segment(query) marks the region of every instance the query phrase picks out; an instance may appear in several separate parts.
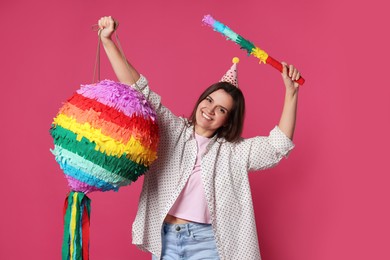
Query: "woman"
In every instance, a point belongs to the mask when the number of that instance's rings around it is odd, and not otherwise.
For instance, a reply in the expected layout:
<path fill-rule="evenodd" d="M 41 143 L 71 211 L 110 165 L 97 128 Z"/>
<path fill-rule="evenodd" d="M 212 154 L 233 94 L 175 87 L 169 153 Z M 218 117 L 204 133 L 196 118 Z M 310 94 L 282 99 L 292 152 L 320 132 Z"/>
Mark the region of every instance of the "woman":
<path fill-rule="evenodd" d="M 150 90 L 147 80 L 122 58 L 121 53 L 111 38 L 115 28 L 112 17 L 102 17 L 99 21 L 101 39 L 105 50 L 119 81 L 139 89 L 156 109 L 160 131 L 160 140 L 158 158 L 145 176 L 136 218 L 133 224 L 133 243 L 142 249 L 151 252 L 154 259 L 260 259 L 252 201 L 247 172 L 274 167 L 294 147 L 292 141 L 295 126 L 298 94 L 298 84 L 294 82 L 301 76 L 294 66 L 283 63 L 284 68 L 282 76 L 286 90 L 284 106 L 280 121 L 267 137 L 241 138 L 245 108 L 245 102 L 241 91 L 231 83 L 221 82 L 214 84 L 204 91 L 197 102 L 190 119 L 178 117 L 160 103 L 161 97 Z"/>

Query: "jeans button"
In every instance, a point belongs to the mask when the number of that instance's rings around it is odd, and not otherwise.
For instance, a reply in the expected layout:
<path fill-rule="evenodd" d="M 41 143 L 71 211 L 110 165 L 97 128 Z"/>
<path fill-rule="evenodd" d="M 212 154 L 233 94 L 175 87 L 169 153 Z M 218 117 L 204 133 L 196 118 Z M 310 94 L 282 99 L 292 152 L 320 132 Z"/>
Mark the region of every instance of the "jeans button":
<path fill-rule="evenodd" d="M 180 231 L 181 230 L 180 226 L 176 226 L 175 230 L 176 228 L 176 231 Z"/>

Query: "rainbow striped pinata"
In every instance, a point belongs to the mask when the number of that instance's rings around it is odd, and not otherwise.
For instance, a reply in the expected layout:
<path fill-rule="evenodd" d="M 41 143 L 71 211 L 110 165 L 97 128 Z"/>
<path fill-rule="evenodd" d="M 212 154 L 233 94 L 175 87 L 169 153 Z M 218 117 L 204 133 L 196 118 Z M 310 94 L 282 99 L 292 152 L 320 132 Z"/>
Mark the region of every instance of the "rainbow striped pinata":
<path fill-rule="evenodd" d="M 129 86 L 109 80 L 104 80 L 92 85 L 82 85 L 80 89 L 64 103 L 54 120 L 50 132 L 54 140 L 54 148 L 52 152 L 66 176 L 71 191 L 65 200 L 64 213 L 64 233 L 62 249 L 62 260 L 83 259 L 88 260 L 90 201 L 86 194 L 93 191 L 116 191 L 122 186 L 128 185 L 136 180 L 148 170 L 149 166 L 156 158 L 159 137 L 158 132 L 157 117 L 155 111 L 142 94 Z"/>

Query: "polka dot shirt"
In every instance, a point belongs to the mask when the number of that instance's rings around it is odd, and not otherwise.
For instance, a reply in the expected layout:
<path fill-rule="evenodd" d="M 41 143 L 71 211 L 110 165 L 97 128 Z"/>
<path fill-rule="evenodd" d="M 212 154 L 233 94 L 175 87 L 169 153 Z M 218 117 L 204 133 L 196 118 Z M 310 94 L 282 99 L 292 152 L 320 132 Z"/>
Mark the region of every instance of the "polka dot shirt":
<path fill-rule="evenodd" d="M 269 168 L 277 165 L 282 158 L 287 156 L 289 152 L 294 146 L 290 139 L 283 134 L 277 126 L 266 136 L 260 136 L 241 140 L 235 143 L 228 142 L 224 139 L 213 137 L 206 149 L 201 161 L 202 177 L 205 193 L 220 259 L 248 259 L 252 260 L 261 259 L 258 241 L 252 200 L 248 176 L 248 172 Z M 187 119 L 175 116 L 171 111 L 162 105 L 160 96 L 150 90 L 146 78 L 142 75 L 136 84 L 157 111 L 160 134 L 160 141 L 158 151 L 158 158 L 151 166 L 149 171 L 145 174 L 143 186 L 139 201 L 138 210 L 132 229 L 133 243 L 143 250 L 148 251 L 159 257 L 161 253 L 161 228 L 165 217 L 184 187 L 191 173 L 196 160 L 197 152 L 197 144 L 195 139 L 193 126 L 189 125 Z"/>

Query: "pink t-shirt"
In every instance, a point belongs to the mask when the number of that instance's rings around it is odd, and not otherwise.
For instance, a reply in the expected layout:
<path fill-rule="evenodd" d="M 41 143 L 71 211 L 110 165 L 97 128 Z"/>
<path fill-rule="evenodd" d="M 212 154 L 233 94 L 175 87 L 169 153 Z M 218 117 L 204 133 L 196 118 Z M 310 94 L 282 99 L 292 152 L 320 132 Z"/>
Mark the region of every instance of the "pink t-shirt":
<path fill-rule="evenodd" d="M 206 223 L 210 224 L 211 220 L 210 215 L 205 196 L 201 174 L 201 159 L 210 140 L 209 138 L 201 136 L 195 133 L 195 138 L 197 142 L 198 148 L 197 157 L 192 173 L 187 182 L 181 193 L 172 207 L 169 212 L 170 215 L 180 218 L 195 222 L 202 223 Z"/>

